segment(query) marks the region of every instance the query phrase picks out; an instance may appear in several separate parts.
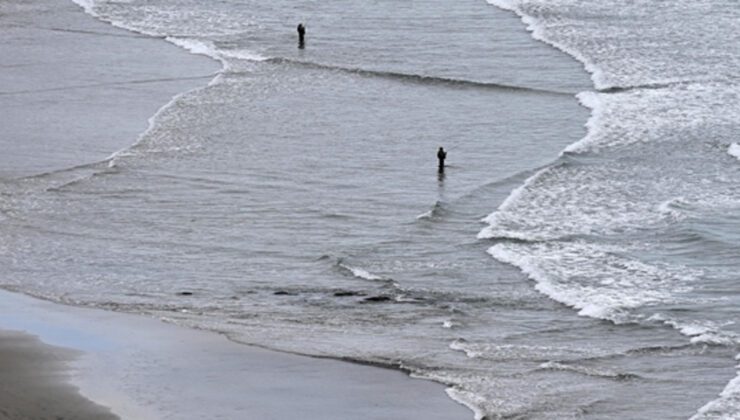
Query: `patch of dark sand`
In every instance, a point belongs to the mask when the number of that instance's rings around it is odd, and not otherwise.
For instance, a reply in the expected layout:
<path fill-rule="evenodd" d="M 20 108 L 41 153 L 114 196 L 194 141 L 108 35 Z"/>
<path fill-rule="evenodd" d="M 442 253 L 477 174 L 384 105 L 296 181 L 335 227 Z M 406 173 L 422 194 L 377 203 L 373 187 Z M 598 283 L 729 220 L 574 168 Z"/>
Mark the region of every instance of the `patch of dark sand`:
<path fill-rule="evenodd" d="M 77 388 L 66 382 L 69 375 L 69 363 L 77 356 L 75 351 L 47 345 L 35 337 L 24 333 L 11 331 L 0 331 L 0 419 L 15 420 L 73 420 L 106 420 L 119 419 L 108 409 L 98 405 L 80 395 Z"/>

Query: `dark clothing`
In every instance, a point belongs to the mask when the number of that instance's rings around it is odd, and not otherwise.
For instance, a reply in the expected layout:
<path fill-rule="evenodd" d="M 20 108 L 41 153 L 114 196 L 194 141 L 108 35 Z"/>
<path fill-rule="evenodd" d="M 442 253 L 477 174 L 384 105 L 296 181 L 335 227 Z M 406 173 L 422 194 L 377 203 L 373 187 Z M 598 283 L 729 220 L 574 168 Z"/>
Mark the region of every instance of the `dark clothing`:
<path fill-rule="evenodd" d="M 441 172 L 444 168 L 444 162 L 447 154 L 442 147 L 440 147 L 437 153 L 438 163 L 438 167 Z"/>
<path fill-rule="evenodd" d="M 303 24 L 299 24 L 297 28 L 297 30 L 299 38 L 299 48 L 303 48 L 305 45 L 305 27 Z"/>

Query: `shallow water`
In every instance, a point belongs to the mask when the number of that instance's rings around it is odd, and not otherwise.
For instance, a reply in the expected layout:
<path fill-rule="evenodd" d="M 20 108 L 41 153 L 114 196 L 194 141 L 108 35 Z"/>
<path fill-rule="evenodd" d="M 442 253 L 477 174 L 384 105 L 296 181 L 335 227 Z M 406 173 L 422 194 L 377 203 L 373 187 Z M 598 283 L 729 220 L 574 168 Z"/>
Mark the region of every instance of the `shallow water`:
<path fill-rule="evenodd" d="M 578 62 L 545 44 L 532 40 L 517 16 L 480 1 L 404 3 L 386 1 L 329 3 L 224 1 L 133 2 L 90 2 L 87 11 L 119 26 L 159 37 L 222 61 L 225 69 L 208 86 L 180 95 L 158 113 L 140 141 L 106 161 L 36 177 L 3 180 L 1 200 L 3 286 L 62 302 L 155 315 L 188 325 L 228 333 L 234 340 L 285 350 L 401 366 L 415 375 L 451 384 L 450 395 L 489 417 L 558 418 L 688 418 L 719 394 L 732 377 L 736 346 L 734 269 L 738 263 L 737 160 L 727 152 L 733 137 L 733 90 L 724 58 L 734 56 L 716 46 L 669 74 L 661 63 L 680 61 L 668 47 L 675 44 L 648 5 L 593 4 L 584 2 L 501 4 L 523 15 L 539 37 L 585 61 L 594 75 L 597 93 Z M 736 13 L 731 3 L 721 10 L 701 3 L 664 5 L 677 16 Z M 307 23 L 307 49 L 296 49 L 295 23 Z M 703 65 L 716 67 L 718 76 L 710 81 L 689 79 Z M 445 174 L 437 174 L 435 152 L 440 145 L 449 151 Z M 725 399 L 708 408 L 731 416 L 736 408 Z M 684 31 L 679 39 L 700 39 L 714 46 L 701 32 Z M 650 21 L 652 37 L 643 37 L 640 27 Z"/>

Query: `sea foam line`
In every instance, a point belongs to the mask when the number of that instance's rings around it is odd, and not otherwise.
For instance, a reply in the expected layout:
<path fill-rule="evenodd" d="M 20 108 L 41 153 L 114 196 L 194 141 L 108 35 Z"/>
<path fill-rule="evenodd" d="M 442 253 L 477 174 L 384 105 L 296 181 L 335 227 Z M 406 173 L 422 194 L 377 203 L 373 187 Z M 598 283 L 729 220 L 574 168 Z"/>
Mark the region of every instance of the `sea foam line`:
<path fill-rule="evenodd" d="M 578 51 L 561 44 L 550 39 L 545 35 L 545 27 L 539 23 L 536 18 L 525 13 L 518 5 L 519 0 L 485 0 L 490 4 L 501 9 L 513 12 L 520 17 L 527 30 L 531 32 L 533 38 L 537 40 L 553 47 L 571 56 L 584 65 L 585 70 L 590 74 L 596 88 L 600 90 L 604 90 L 613 88 L 606 83 L 602 70 L 595 64 Z"/>
<path fill-rule="evenodd" d="M 740 418 L 740 371 L 737 376 L 730 381 L 719 395 L 719 398 L 709 402 L 699 409 L 695 415 L 690 418 L 690 420 L 734 420 Z M 736 360 L 740 359 L 740 355 L 737 355 Z"/>
<path fill-rule="evenodd" d="M 570 49 L 547 38 L 544 32 L 544 27 L 538 23 L 535 18 L 524 13 L 520 8 L 517 0 L 485 0 L 491 5 L 517 14 L 535 39 L 553 47 L 573 57 L 584 65 L 585 70 L 592 75 L 592 80 L 596 86 L 599 86 L 602 72 L 597 66 L 577 51 Z M 495 230 L 493 226 L 498 220 L 498 213 L 510 208 L 525 195 L 528 188 L 533 184 L 544 174 L 551 170 L 553 166 L 548 166 L 538 171 L 530 177 L 519 187 L 513 190 L 497 209 L 481 221 L 490 225 L 481 230 L 477 236 L 480 239 L 489 239 L 496 236 Z M 593 92 L 581 92 L 576 96 L 582 105 L 591 109 L 591 114 L 586 124 L 587 132 L 586 136 L 565 148 L 560 154 L 562 157 L 565 153 L 578 151 L 582 145 L 589 143 L 591 138 L 595 137 L 598 125 L 598 121 L 602 118 L 601 105 L 597 95 Z M 529 239 L 515 235 L 512 238 L 524 240 Z"/>
<path fill-rule="evenodd" d="M 613 308 L 594 306 L 585 301 L 579 296 L 563 289 L 550 279 L 548 273 L 542 271 L 534 261 L 510 251 L 504 245 L 500 244 L 489 248 L 488 253 L 498 260 L 516 266 L 531 278 L 537 282 L 536 289 L 555 300 L 579 310 L 579 314 L 604 319 L 611 319 L 616 315 Z M 585 70 L 591 74 L 595 87 L 602 92 L 615 88 L 605 84 L 603 71 L 594 63 L 579 52 L 548 38 L 545 25 L 538 22 L 536 17 L 528 15 L 522 8 L 520 0 L 485 0 L 490 4 L 504 10 L 511 11 L 518 15 L 531 33 L 533 38 L 556 48 L 573 57 L 584 65 Z M 586 123 L 587 133 L 583 138 L 567 146 L 559 156 L 583 151 L 600 136 L 601 122 L 605 117 L 607 105 L 601 95 L 613 95 L 621 93 L 605 93 L 586 91 L 577 95 L 580 104 L 591 110 L 591 115 Z M 525 199 L 528 190 L 537 180 L 555 167 L 551 165 L 534 174 L 511 193 L 495 211 L 482 220 L 490 225 L 478 233 L 478 239 L 488 239 L 497 237 L 494 225 L 499 221 L 498 213 L 512 208 L 521 200 Z M 734 339 L 718 331 L 714 331 L 697 334 L 695 329 L 690 326 L 663 320 L 667 324 L 690 338 L 693 343 L 727 344 Z M 728 154 L 740 160 L 740 144 L 732 143 L 727 150 Z M 507 232 L 509 238 L 525 240 L 531 239 L 513 232 Z M 669 211 L 670 201 L 660 207 L 661 212 Z"/>
<path fill-rule="evenodd" d="M 228 65 L 226 60 L 219 55 L 215 46 L 198 40 L 172 37 L 163 37 L 160 35 L 152 32 L 135 29 L 119 21 L 110 20 L 105 18 L 95 11 L 95 4 L 94 0 L 71 0 L 76 4 L 82 8 L 84 12 L 94 18 L 130 32 L 143 34 L 155 38 L 160 38 L 177 46 L 193 54 L 207 56 L 221 63 L 221 68 L 206 86 L 211 86 L 219 82 L 222 74 L 228 70 Z M 134 148 L 141 144 L 144 140 L 154 129 L 158 118 L 169 108 L 185 95 L 195 92 L 205 87 L 196 87 L 173 96 L 170 100 L 157 110 L 155 114 L 148 119 L 148 126 L 146 130 L 139 135 L 133 144 L 120 150 L 113 152 L 109 157 L 98 163 L 107 163 L 108 168 L 114 168 L 119 158 L 125 156 Z"/>
<path fill-rule="evenodd" d="M 228 64 L 225 58 L 230 58 L 254 61 L 267 61 L 269 58 L 253 52 L 241 50 L 229 51 L 219 49 L 212 41 L 203 41 L 191 38 L 168 36 L 139 28 L 135 28 L 123 22 L 106 18 L 99 13 L 95 11 L 95 0 L 71 0 L 82 8 L 89 15 L 97 19 L 130 32 L 137 33 L 149 36 L 153 38 L 160 38 L 188 51 L 193 54 L 206 56 L 218 61 L 222 64 L 221 74 L 228 69 Z"/>

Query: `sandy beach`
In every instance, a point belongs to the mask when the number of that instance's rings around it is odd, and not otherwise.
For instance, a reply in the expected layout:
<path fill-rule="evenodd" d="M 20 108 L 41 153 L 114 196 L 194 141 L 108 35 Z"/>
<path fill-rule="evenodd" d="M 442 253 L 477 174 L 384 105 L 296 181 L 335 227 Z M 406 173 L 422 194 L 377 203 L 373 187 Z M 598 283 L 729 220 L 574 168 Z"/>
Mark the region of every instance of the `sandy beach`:
<path fill-rule="evenodd" d="M 306 419 L 462 419 L 471 417 L 470 411 L 448 398 L 442 385 L 410 378 L 402 372 L 343 362 L 279 353 L 234 343 L 219 335 L 179 327 L 143 317 L 99 310 L 63 306 L 3 291 L 0 295 L 0 316 L 3 328 L 14 331 L 1 334 L 2 374 L 4 384 L 12 384 L 0 403 L 8 413 L 8 419 L 46 418 L 85 419 L 115 418 L 104 407 L 123 419 L 280 419 L 299 415 Z"/>
<path fill-rule="evenodd" d="M 2 388 L 0 395 L 0 419 L 112 419 L 117 418 L 106 408 L 95 404 L 82 397 L 74 386 L 68 383 L 70 376 L 68 365 L 76 356 L 77 352 L 44 344 L 35 337 L 18 331 L 0 331 L 0 381 Z"/>
<path fill-rule="evenodd" d="M 144 317 L 60 305 L 3 291 L 0 298 L 0 375 L 3 385 L 0 418 L 9 419 L 192 419 L 280 419 L 298 416 L 305 419 L 470 419 L 472 413 L 446 396 L 444 385 L 409 378 L 404 372 L 280 353 L 237 344 L 217 334 L 187 329 Z M 4 41 L 0 47 L 0 113 L 3 117 L 0 127 L 0 177 L 17 178 L 98 161 L 134 143 L 147 126 L 147 120 L 174 95 L 207 84 L 219 67 L 215 61 L 188 53 L 160 39 L 154 39 L 120 30 L 91 18 L 72 2 L 44 1 L 30 3 L 13 1 L 0 4 L 0 28 Z"/>
<path fill-rule="evenodd" d="M 740 48 L 732 41 L 740 9 L 733 1 L 596 2 L 587 0 L 340 1 L 283 0 L 0 0 L 0 372 L 6 392 L 0 398 L 0 419 L 362 419 L 740 419 L 739 324 L 740 170 L 737 160 Z M 297 25 L 304 24 L 306 41 L 301 46 Z M 437 160 L 440 147 L 447 153 L 443 166 Z"/>

